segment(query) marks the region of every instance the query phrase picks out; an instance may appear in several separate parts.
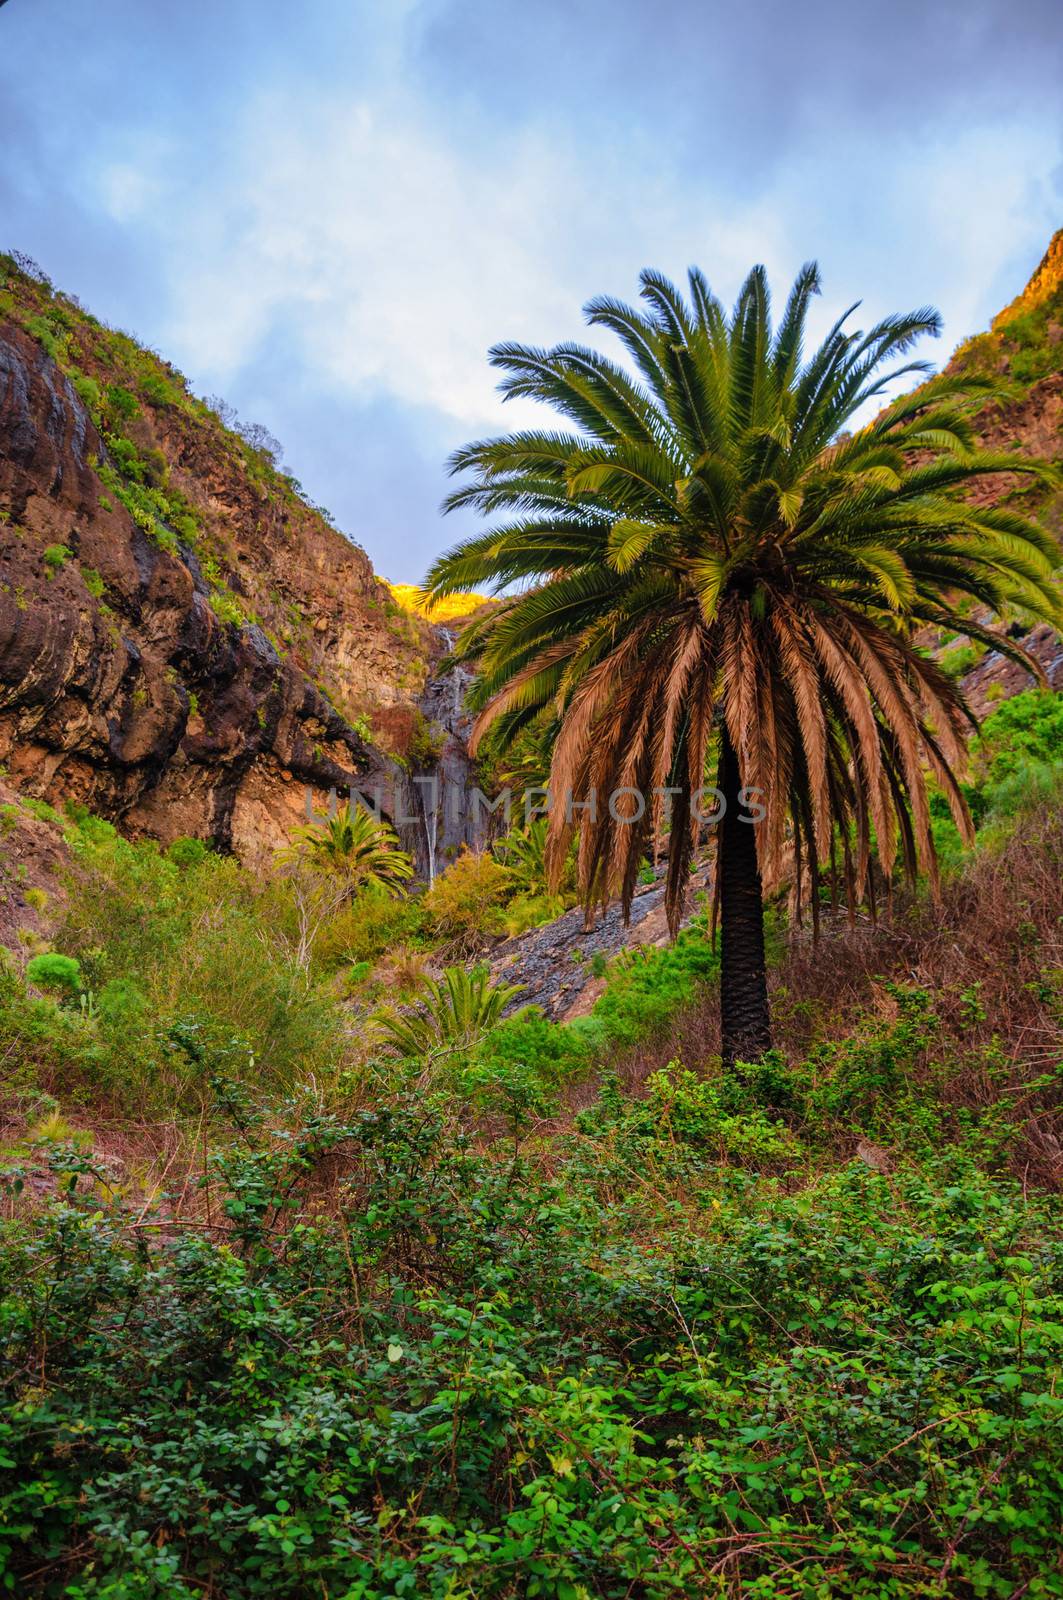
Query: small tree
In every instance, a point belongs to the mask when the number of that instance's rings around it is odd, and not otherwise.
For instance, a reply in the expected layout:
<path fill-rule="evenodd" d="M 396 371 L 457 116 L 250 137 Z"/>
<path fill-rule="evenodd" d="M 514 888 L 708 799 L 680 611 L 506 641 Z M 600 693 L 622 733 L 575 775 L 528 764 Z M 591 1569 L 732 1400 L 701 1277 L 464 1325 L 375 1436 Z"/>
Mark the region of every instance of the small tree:
<path fill-rule="evenodd" d="M 392 828 L 361 807 L 346 805 L 330 817 L 323 816 L 299 831 L 296 840 L 296 852 L 306 856 L 315 867 L 344 878 L 349 892 L 365 887 L 375 887 L 394 892 L 413 876 L 413 865 L 409 856 L 401 850 L 397 836 Z"/>

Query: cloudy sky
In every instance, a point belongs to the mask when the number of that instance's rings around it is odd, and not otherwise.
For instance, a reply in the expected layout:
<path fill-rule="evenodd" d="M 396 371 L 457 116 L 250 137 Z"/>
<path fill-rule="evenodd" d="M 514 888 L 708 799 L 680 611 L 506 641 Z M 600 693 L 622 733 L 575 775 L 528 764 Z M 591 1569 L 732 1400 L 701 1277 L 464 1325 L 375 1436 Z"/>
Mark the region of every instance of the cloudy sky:
<path fill-rule="evenodd" d="M 581 304 L 595 292 L 633 297 L 638 269 L 650 263 L 677 277 L 694 261 L 728 299 L 753 261 L 766 262 L 780 296 L 803 259 L 818 257 L 826 282 L 819 322 L 860 296 L 868 316 L 934 301 L 945 313 L 946 338 L 925 353 L 939 360 L 1020 289 L 1063 217 L 1063 13 L 1055 0 L 805 0 L 300 0 L 0 0 L 0 246 L 28 251 L 69 292 L 176 361 L 199 394 L 220 394 L 283 441 L 286 464 L 391 579 L 413 581 L 464 526 L 439 518 L 446 455 L 456 445 L 517 420 L 499 404 L 485 350 L 501 338 L 547 343 L 579 333 Z"/>

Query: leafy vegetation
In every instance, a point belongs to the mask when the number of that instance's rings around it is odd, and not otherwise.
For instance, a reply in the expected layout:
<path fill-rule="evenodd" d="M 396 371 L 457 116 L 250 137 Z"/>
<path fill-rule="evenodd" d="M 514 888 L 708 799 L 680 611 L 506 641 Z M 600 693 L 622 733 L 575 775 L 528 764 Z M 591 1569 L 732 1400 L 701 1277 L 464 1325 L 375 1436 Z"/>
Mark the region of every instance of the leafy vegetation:
<path fill-rule="evenodd" d="M 662 1079 L 630 1114 L 608 1093 L 557 1152 L 553 1171 L 475 1150 L 431 1103 L 403 1099 L 344 1120 L 304 1104 L 236 1116 L 237 1141 L 213 1158 L 196 1227 L 127 1206 L 85 1155 L 65 1146 L 52 1159 L 65 1191 L 33 1231 L 9 1228 L 2 1268 L 6 1355 L 17 1399 L 2 1428 L 10 1475 L 0 1498 L 6 1569 L 23 1594 L 191 1596 L 219 1582 L 228 1596 L 405 1595 L 668 1596 L 687 1593 L 810 1596 L 1057 1594 L 1063 1267 L 1058 1203 L 986 1176 L 957 1149 L 885 1177 L 856 1160 L 793 1191 L 767 1174 L 792 1162 L 786 1139 L 764 1118 L 721 1114 L 710 1091 L 681 1074 Z M 753 1163 L 720 1166 L 721 1149 Z M 681 1174 L 687 1199 L 667 1198 Z"/>
<path fill-rule="evenodd" d="M 194 841 L 179 841 L 165 853 L 151 842 L 130 843 L 98 819 L 83 817 L 66 825 L 77 872 L 55 936 L 62 952 L 37 954 L 27 968 L 28 989 L 10 965 L 0 969 L 0 1044 L 10 1065 L 5 1098 L 29 1108 L 50 1096 L 69 1106 L 104 1104 L 124 1114 L 182 1115 L 202 1106 L 216 1070 L 278 1088 L 309 1072 L 337 1071 L 342 1048 L 342 1021 L 328 997 L 309 981 L 311 962 L 308 932 L 327 908 L 317 875 L 273 876 L 265 883 Z M 80 991 L 87 1003 L 74 1012 L 66 1001 Z"/>
<path fill-rule="evenodd" d="M 491 982 L 486 968 L 448 967 L 440 979 L 424 978 L 418 986 L 417 1006 L 409 1012 L 385 1011 L 376 1017 L 376 1030 L 383 1042 L 399 1056 L 432 1062 L 438 1051 L 452 1053 L 469 1048 L 498 1023 L 508 1002 L 520 994 L 520 986 Z"/>
<path fill-rule="evenodd" d="M 394 891 L 413 876 L 413 864 L 409 856 L 400 849 L 394 829 L 362 807 L 348 805 L 337 808 L 334 814 L 319 817 L 299 832 L 297 848 L 305 850 L 313 863 L 342 878 L 350 891 L 365 887 Z"/>
<path fill-rule="evenodd" d="M 437 877 L 424 897 L 424 911 L 436 936 L 442 940 L 447 950 L 455 956 L 468 954 L 481 948 L 485 940 L 503 930 L 502 906 L 508 896 L 510 881 L 508 870 L 488 853 L 472 851 L 466 848 L 449 868 Z"/>

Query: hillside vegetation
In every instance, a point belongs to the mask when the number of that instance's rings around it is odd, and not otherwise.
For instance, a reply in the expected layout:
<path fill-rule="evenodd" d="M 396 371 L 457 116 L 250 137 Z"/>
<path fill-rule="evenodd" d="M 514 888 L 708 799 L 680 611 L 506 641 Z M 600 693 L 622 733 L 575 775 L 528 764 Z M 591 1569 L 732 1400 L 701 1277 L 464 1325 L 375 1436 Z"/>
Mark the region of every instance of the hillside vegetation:
<path fill-rule="evenodd" d="M 1063 1421 L 1056 1392 L 1063 1344 L 1062 1062 L 1063 730 L 1057 697 L 1033 691 L 996 712 L 969 796 L 982 824 L 974 852 L 937 823 L 952 868 L 940 909 L 918 896 L 880 928 L 831 923 L 824 947 L 775 937 L 772 998 L 782 1048 L 753 1071 L 722 1075 L 712 1056 L 715 955 L 697 923 L 673 947 L 618 959 L 589 1018 L 561 1027 L 531 1012 L 402 1051 L 368 1025 L 403 982 L 416 1019 L 419 961 L 446 961 L 455 933 L 420 900 L 327 896 L 321 876 L 283 861 L 262 881 L 197 844 L 129 844 L 91 816 L 36 812 L 67 838 L 73 865 L 48 945 L 30 935 L 30 982 L 8 967 L 0 1016 L 8 1122 L 2 1298 L 7 1409 L 0 1549 L 15 1593 L 98 1596 L 719 1595 L 1058 1595 Z"/>

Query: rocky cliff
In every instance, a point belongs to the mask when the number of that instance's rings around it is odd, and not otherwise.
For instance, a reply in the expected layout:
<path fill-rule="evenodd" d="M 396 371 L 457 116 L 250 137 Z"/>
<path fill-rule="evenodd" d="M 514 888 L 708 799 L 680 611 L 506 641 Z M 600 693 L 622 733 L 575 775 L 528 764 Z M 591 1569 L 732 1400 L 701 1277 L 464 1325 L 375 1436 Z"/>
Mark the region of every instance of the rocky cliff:
<path fill-rule="evenodd" d="M 990 449 L 1015 449 L 1045 459 L 1063 463 L 1063 229 L 1058 230 L 1028 284 L 1010 305 L 994 318 L 991 329 L 959 346 L 946 370 L 983 372 L 1005 382 L 1011 392 L 1004 403 L 987 406 L 976 423 L 981 444 Z M 1031 679 L 1021 666 L 995 652 L 968 652 L 976 658 L 961 678 L 967 698 L 976 715 L 984 716 L 996 702 L 1029 687 Z M 981 485 L 976 494 L 985 503 L 1008 504 L 1041 520 L 1063 544 L 1063 493 L 1004 474 Z M 1040 663 L 1050 684 L 1063 689 L 1063 641 L 1044 624 L 1027 633 L 1018 619 L 1008 628 Z M 942 640 L 942 659 L 946 665 L 966 648 Z"/>
<path fill-rule="evenodd" d="M 402 786 L 423 718 L 419 705 L 444 644 L 439 631 L 397 605 L 362 550 L 338 533 L 271 461 L 268 449 L 225 426 L 212 408 L 191 396 L 179 373 L 126 337 L 103 326 L 26 265 L 0 255 L 0 759 L 19 788 L 54 802 L 75 798 L 131 830 L 168 838 L 193 833 L 248 854 L 284 841 L 304 813 L 306 787 L 322 802 L 331 786 Z"/>

